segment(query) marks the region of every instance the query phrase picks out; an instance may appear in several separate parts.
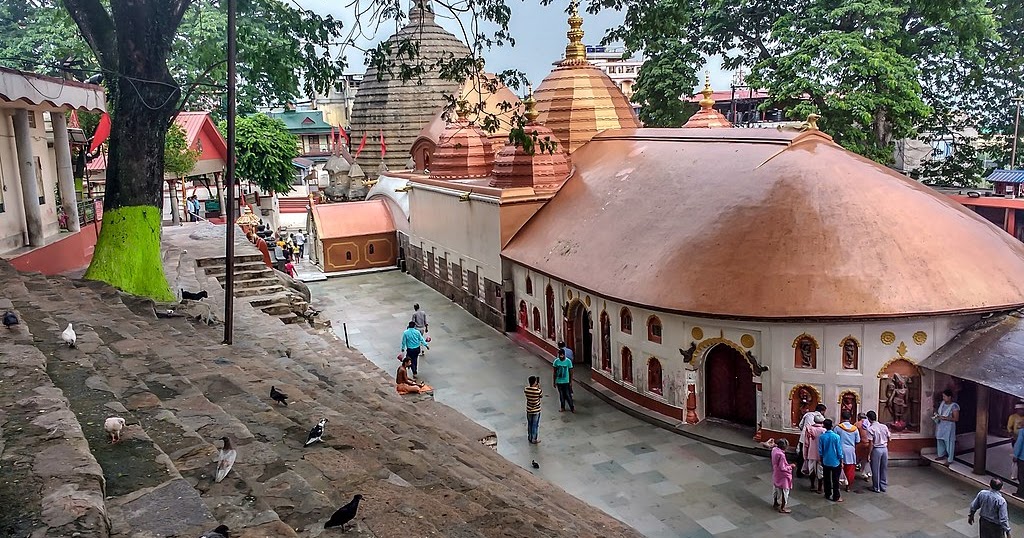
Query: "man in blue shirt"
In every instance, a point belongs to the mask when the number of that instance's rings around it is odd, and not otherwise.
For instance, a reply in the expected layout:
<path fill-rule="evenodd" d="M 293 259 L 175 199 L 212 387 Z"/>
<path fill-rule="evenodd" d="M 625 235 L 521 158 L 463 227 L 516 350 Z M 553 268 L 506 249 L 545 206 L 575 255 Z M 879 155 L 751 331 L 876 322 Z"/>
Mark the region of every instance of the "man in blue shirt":
<path fill-rule="evenodd" d="M 419 331 L 415 327 L 415 323 L 410 321 L 407 328 L 402 335 L 401 349 L 412 362 L 411 366 L 414 378 L 418 375 L 418 357 L 422 348 L 425 344 L 423 337 Z"/>
<path fill-rule="evenodd" d="M 970 506 L 968 523 L 973 526 L 975 513 L 980 511 L 979 536 L 983 538 L 1010 538 L 1011 528 L 1008 520 L 1007 503 L 1000 493 L 1003 483 L 999 478 L 993 478 L 990 482 L 990 489 L 980 491 Z"/>
<path fill-rule="evenodd" d="M 1024 497 L 1024 469 L 1024 429 L 1021 429 L 1018 433 L 1014 444 L 1013 461 L 1015 463 L 1017 471 L 1018 487 L 1016 491 L 1016 496 L 1020 497 Z"/>
<path fill-rule="evenodd" d="M 836 502 L 842 502 L 839 491 L 839 482 L 840 472 L 843 460 L 843 454 L 840 437 L 834 430 L 834 422 L 830 419 L 826 419 L 823 424 L 826 432 L 819 437 L 818 442 L 819 455 L 823 469 L 824 493 L 827 499 Z"/>
<path fill-rule="evenodd" d="M 574 352 L 569 348 L 566 345 L 563 341 L 559 341 L 557 345 L 559 349 L 564 351 L 565 355 L 565 358 L 574 363 Z"/>
<path fill-rule="evenodd" d="M 567 404 L 571 412 L 575 413 L 571 386 L 573 365 L 571 360 L 566 359 L 564 347 L 558 351 L 558 357 L 553 363 L 553 378 L 554 385 L 559 394 L 560 412 L 564 412 Z"/>

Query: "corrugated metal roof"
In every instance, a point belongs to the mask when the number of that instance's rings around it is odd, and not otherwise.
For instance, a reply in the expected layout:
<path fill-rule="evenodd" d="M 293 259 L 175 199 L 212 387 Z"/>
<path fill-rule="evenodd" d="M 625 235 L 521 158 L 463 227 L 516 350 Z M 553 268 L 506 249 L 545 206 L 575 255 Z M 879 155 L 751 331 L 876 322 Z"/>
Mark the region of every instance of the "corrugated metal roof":
<path fill-rule="evenodd" d="M 1024 183 L 1024 170 L 1011 170 L 997 169 L 986 179 L 992 182 L 1015 183 Z"/>
<path fill-rule="evenodd" d="M 1024 322 L 1021 312 L 1017 311 L 1005 316 L 996 316 L 978 323 L 958 335 L 920 363 L 921 367 L 975 382 L 1019 398 L 1024 398 L 1024 376 L 1020 376 L 1024 368 Z"/>
<path fill-rule="evenodd" d="M 376 199 L 366 201 L 329 204 L 317 204 L 312 207 L 314 223 L 318 230 L 317 235 L 319 239 L 330 239 L 356 237 L 382 233 L 394 233 L 395 229 L 390 212 L 384 200 Z"/>

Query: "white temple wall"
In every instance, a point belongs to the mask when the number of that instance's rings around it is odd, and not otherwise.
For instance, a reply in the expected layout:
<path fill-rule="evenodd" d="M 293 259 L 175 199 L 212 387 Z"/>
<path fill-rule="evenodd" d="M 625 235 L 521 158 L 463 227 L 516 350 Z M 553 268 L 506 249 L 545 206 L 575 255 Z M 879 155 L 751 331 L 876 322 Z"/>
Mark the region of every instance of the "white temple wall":
<path fill-rule="evenodd" d="M 497 283 L 502 283 L 499 205 L 475 198 L 467 202 L 459 201 L 460 192 L 417 183 L 410 193 L 409 244 L 422 248 L 425 254 L 433 251 L 435 258 L 443 257 L 450 263 L 462 260 L 463 271 L 477 271 L 482 290 L 485 278 Z"/>

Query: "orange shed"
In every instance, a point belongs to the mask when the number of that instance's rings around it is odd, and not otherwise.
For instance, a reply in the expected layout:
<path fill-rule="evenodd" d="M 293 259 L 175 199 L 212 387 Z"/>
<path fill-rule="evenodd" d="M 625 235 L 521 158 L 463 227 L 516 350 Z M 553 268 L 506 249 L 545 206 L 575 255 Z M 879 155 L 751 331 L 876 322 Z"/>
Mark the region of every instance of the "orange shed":
<path fill-rule="evenodd" d="M 397 266 L 397 234 L 389 210 L 384 200 L 376 200 L 314 205 L 312 209 L 313 217 L 313 236 L 311 240 L 315 248 L 311 254 L 315 263 L 325 272 L 349 271 Z"/>

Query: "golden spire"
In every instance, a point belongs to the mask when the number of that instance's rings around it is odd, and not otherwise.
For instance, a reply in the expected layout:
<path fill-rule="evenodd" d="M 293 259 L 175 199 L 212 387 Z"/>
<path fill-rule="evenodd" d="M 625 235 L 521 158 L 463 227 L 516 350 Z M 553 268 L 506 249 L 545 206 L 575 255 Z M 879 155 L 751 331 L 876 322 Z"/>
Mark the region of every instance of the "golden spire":
<path fill-rule="evenodd" d="M 702 109 L 709 110 L 713 107 L 716 101 L 712 98 L 713 92 L 710 81 L 710 72 L 706 70 L 706 75 L 705 86 L 701 93 L 704 97 L 699 102 Z"/>
<path fill-rule="evenodd" d="M 578 6 L 579 0 L 570 0 L 570 16 L 568 21 L 570 29 L 566 34 L 570 43 L 565 48 L 565 58 L 560 64 L 561 66 L 582 65 L 587 64 L 586 55 L 586 48 L 583 42 L 584 31 L 582 29 L 583 19 L 578 12 Z"/>
<path fill-rule="evenodd" d="M 533 95 L 532 85 L 528 85 L 528 90 L 527 95 L 523 101 L 525 109 L 524 115 L 530 124 L 535 123 L 539 116 L 536 110 L 536 102 Z"/>

